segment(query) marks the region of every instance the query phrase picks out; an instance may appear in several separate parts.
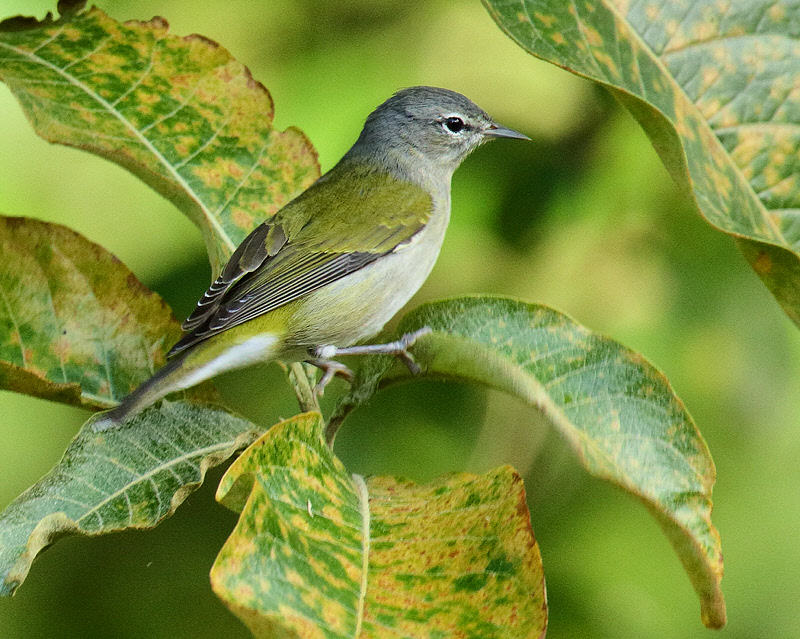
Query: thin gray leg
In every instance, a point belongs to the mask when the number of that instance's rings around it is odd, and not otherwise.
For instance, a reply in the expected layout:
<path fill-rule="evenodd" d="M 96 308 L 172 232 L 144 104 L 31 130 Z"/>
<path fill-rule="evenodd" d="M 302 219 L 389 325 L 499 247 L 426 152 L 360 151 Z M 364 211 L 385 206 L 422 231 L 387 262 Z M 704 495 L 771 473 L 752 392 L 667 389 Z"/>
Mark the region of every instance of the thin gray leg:
<path fill-rule="evenodd" d="M 402 359 L 413 374 L 418 374 L 422 371 L 408 350 L 419 338 L 432 333 L 432 329 L 426 326 L 412 333 L 405 334 L 398 340 L 383 344 L 360 345 L 347 347 L 336 347 L 332 345 L 326 345 L 315 348 L 312 352 L 314 357 L 305 360 L 324 371 L 323 377 L 315 387 L 315 392 L 318 396 L 322 396 L 325 387 L 337 374 L 352 382 L 353 373 L 349 368 L 333 359 L 341 355 L 357 355 L 388 354 Z"/>
<path fill-rule="evenodd" d="M 352 383 L 353 373 L 351 369 L 345 365 L 341 363 L 331 359 L 316 357 L 305 359 L 306 362 L 315 366 L 323 371 L 323 376 L 315 386 L 313 390 L 317 397 L 322 397 L 326 386 L 331 382 L 336 375 L 338 375 L 345 379 L 348 383 Z"/>

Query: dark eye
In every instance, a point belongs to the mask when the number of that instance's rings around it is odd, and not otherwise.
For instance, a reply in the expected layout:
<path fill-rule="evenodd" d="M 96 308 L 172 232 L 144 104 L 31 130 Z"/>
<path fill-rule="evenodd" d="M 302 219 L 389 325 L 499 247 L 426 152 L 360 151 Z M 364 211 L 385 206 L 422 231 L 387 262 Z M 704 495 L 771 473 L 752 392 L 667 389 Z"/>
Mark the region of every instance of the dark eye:
<path fill-rule="evenodd" d="M 450 116 L 452 117 L 448 117 L 443 121 L 448 130 L 454 133 L 457 133 L 464 129 L 465 125 L 464 121 L 460 118 L 455 116 Z"/>

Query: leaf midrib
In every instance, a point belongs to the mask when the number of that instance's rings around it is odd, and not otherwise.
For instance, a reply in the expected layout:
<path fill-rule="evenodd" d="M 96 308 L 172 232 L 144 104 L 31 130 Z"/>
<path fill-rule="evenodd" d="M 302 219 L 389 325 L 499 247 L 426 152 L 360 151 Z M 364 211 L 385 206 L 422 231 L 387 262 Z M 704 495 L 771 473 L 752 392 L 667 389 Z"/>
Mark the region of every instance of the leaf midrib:
<path fill-rule="evenodd" d="M 117 119 L 156 159 L 185 192 L 196 202 L 209 224 L 231 253 L 236 245 L 182 176 L 166 159 L 149 140 L 127 119 L 107 101 L 85 84 L 59 67 L 35 54 L 39 47 L 33 51 L 25 51 L 0 41 L 0 47 L 27 59 L 33 64 L 38 64 L 52 71 L 80 90 L 103 107 L 105 111 Z M 51 42 L 65 29 L 63 27 L 46 42 Z M 160 40 L 156 40 L 153 47 L 158 46 Z"/>
<path fill-rule="evenodd" d="M 362 557 L 361 576 L 356 615 L 356 627 L 353 635 L 355 639 L 360 638 L 366 602 L 371 541 L 371 525 L 368 489 L 364 480 L 360 475 L 354 474 L 352 476 L 357 492 L 362 523 Z"/>

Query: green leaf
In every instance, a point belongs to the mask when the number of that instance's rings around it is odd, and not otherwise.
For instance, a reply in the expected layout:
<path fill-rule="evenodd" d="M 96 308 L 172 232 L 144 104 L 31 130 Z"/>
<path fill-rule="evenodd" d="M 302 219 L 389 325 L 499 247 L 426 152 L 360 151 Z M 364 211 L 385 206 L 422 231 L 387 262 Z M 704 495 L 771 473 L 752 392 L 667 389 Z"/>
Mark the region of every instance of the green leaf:
<path fill-rule="evenodd" d="M 425 485 L 389 478 L 365 478 L 349 474 L 324 442 L 322 418 L 318 413 L 305 413 L 276 425 L 232 464 L 221 482 L 216 498 L 241 514 L 239 523 L 219 554 L 211 573 L 213 589 L 258 637 L 332 638 L 363 637 L 408 639 L 453 637 L 530 638 L 543 636 L 546 623 L 544 584 L 539 551 L 532 534 L 521 478 L 507 466 L 481 476 L 454 474 Z"/>
<path fill-rule="evenodd" d="M 181 336 L 180 327 L 167 306 L 157 295 L 147 290 L 119 260 L 102 248 L 63 226 L 29 219 L 0 217 L 0 332 L 0 388 L 94 409 L 111 407 L 165 362 L 167 349 Z M 209 400 L 215 396 L 207 385 L 189 392 L 192 397 Z"/>
<path fill-rule="evenodd" d="M 694 0 L 690 2 L 611 0 L 593 0 L 578 3 L 559 0 L 483 0 L 491 15 L 509 36 L 529 53 L 605 85 L 640 122 L 671 173 L 709 223 L 734 237 L 749 262 L 794 322 L 800 326 L 800 160 L 800 93 L 796 89 L 796 77 L 800 69 L 796 10 L 787 4 L 768 0 Z"/>
<path fill-rule="evenodd" d="M 81 3 L 60 3 L 63 14 L 59 20 L 11 19 L 0 23 L 0 77 L 16 96 L 39 135 L 49 141 L 81 148 L 113 161 L 134 173 L 176 205 L 201 229 L 215 274 L 247 233 L 313 181 L 319 173 L 316 155 L 305 136 L 294 128 L 281 133 L 271 129 L 274 108 L 267 90 L 221 46 L 201 36 L 176 37 L 168 34 L 168 23 L 160 17 L 147 22 L 115 22 L 96 7 L 80 13 Z"/>
<path fill-rule="evenodd" d="M 133 274 L 110 253 L 63 226 L 33 220 L 0 216 L 0 324 L 0 387 L 48 399 L 96 409 L 112 406 L 165 362 L 166 351 L 182 332 L 167 305 L 137 281 Z M 181 393 L 192 402 L 164 402 L 160 407 L 148 409 L 121 428 L 101 434 L 93 433 L 90 419 L 49 474 L 17 498 L 0 515 L 0 594 L 12 594 L 24 579 L 35 556 L 55 538 L 66 533 L 98 534 L 128 528 L 152 527 L 169 514 L 201 483 L 206 469 L 222 461 L 255 439 L 258 427 L 215 406 L 204 405 L 218 397 L 211 384 L 205 384 Z"/>
<path fill-rule="evenodd" d="M 398 336 L 428 326 L 434 331 L 415 344 L 412 355 L 427 376 L 482 384 L 514 394 L 543 413 L 563 436 L 590 474 L 619 486 L 641 500 L 656 519 L 679 556 L 700 599 L 703 620 L 707 626 L 720 627 L 725 623 L 725 603 L 719 587 L 723 569 L 719 535 L 711 521 L 711 495 L 716 473 L 704 440 L 664 376 L 645 360 L 613 340 L 599 336 L 552 309 L 504 298 L 468 297 L 424 305 L 406 316 L 398 329 Z M 365 359 L 356 373 L 356 380 L 332 421 L 335 426 L 350 409 L 368 400 L 379 387 L 411 378 L 407 366 L 386 356 Z"/>
<path fill-rule="evenodd" d="M 256 426 L 217 407 L 180 402 L 163 402 L 132 418 L 123 428 L 96 434 L 91 427 L 94 417 L 85 425 L 67 449 L 62 459 L 49 473 L 10 504 L 0 515 L 0 595 L 10 595 L 23 582 L 36 555 L 58 537 L 74 533 L 95 535 L 132 528 L 152 528 L 173 512 L 186 496 L 201 484 L 207 469 L 222 462 L 255 439 L 259 434 Z"/>

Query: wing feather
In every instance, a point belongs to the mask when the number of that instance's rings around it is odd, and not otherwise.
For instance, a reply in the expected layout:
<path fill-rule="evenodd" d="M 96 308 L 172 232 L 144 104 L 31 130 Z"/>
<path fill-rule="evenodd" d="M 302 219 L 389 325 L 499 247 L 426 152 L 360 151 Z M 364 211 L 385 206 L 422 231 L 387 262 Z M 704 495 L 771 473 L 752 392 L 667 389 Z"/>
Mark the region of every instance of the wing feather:
<path fill-rule="evenodd" d="M 211 285 L 199 302 L 191 315 L 183 322 L 182 327 L 184 331 L 191 331 L 202 324 L 211 317 L 216 310 L 222 298 L 243 276 L 256 270 L 269 258 L 277 254 L 286 242 L 286 235 L 280 225 L 276 224 L 263 223 L 251 232 L 242 242 L 233 254 L 220 275 Z"/>
<path fill-rule="evenodd" d="M 236 250 L 218 278 L 213 282 L 183 326 L 188 333 L 174 345 L 168 356 L 172 356 L 209 337 L 269 312 L 354 272 L 405 244 L 428 223 L 433 208 L 430 196 L 418 186 L 359 165 L 347 172 L 335 170 L 323 177 L 269 220 L 255 229 Z M 353 183 L 360 185 L 354 198 Z"/>

